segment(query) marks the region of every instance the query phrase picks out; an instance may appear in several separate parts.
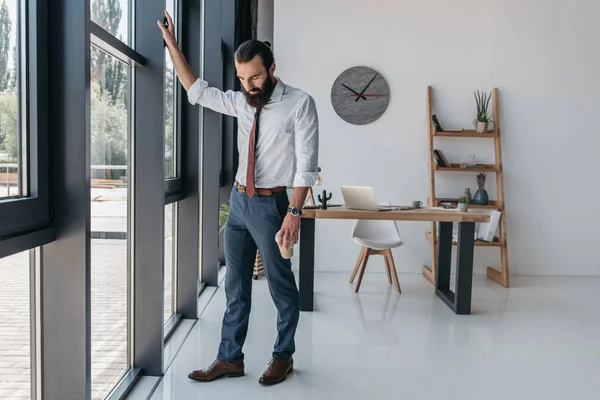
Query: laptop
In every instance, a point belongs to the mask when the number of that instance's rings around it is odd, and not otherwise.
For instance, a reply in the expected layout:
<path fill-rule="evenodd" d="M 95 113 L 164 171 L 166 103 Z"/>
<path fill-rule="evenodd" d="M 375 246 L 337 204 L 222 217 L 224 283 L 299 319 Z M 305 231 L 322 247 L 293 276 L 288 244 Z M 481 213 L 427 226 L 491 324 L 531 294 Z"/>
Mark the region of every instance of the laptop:
<path fill-rule="evenodd" d="M 342 185 L 341 188 L 342 195 L 346 208 L 355 210 L 378 211 L 384 211 L 397 210 L 410 209 L 410 206 L 388 206 L 378 205 L 374 192 L 373 186 L 352 186 Z"/>

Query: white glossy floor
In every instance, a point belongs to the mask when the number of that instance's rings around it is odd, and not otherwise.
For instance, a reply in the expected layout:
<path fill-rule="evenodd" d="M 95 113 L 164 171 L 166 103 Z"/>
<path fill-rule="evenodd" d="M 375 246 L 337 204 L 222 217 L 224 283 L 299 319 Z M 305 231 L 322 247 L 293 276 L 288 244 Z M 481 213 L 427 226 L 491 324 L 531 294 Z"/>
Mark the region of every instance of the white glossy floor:
<path fill-rule="evenodd" d="M 456 316 L 434 295 L 433 288 L 419 275 L 400 275 L 403 294 L 394 293 L 384 274 L 366 274 L 359 295 L 355 294 L 347 281 L 349 274 L 316 273 L 316 312 L 302 313 L 297 335 L 296 371 L 283 383 L 272 387 L 263 387 L 256 383 L 269 358 L 275 336 L 276 313 L 264 280 L 254 281 L 253 311 L 245 349 L 247 375 L 241 378 L 223 379 L 210 383 L 188 381 L 187 373 L 211 362 L 217 351 L 225 293 L 219 288 L 151 398 L 155 400 L 221 399 L 368 399 L 431 399 L 438 398 L 461 399 L 596 399 L 600 390 L 600 278 L 547 278 L 513 277 L 511 288 L 507 290 L 481 277 L 475 277 L 472 316 Z"/>

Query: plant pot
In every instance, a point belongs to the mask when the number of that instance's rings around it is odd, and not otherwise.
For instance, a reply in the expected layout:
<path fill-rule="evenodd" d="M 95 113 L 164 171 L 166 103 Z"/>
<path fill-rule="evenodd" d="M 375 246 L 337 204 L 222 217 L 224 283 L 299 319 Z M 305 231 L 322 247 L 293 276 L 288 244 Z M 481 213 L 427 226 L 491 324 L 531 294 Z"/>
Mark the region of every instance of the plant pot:
<path fill-rule="evenodd" d="M 458 211 L 463 212 L 467 212 L 468 210 L 468 203 L 458 203 Z"/>
<path fill-rule="evenodd" d="M 474 123 L 476 130 L 477 133 L 482 133 L 487 132 L 488 128 L 488 122 L 475 121 Z"/>
<path fill-rule="evenodd" d="M 477 205 L 488 205 L 489 203 L 489 197 L 487 191 L 484 189 L 478 189 L 475 194 L 473 198 L 473 203 Z"/>

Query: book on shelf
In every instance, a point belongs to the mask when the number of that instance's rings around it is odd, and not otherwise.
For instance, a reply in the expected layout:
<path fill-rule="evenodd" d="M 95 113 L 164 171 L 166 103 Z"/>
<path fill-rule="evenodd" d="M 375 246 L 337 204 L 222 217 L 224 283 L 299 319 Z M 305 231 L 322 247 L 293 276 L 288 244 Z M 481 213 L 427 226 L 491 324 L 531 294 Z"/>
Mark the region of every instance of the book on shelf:
<path fill-rule="evenodd" d="M 440 166 L 441 167 L 446 168 L 450 167 L 450 164 L 441 150 L 437 149 L 433 150 L 435 160 Z"/>
<path fill-rule="evenodd" d="M 432 120 L 433 124 L 435 127 L 436 131 L 441 132 L 461 132 L 465 130 L 461 128 L 442 128 L 442 127 L 436 115 L 434 113 L 432 116 Z"/>
<path fill-rule="evenodd" d="M 498 228 L 501 214 L 500 210 L 486 210 L 486 212 L 490 214 L 490 222 L 483 222 L 479 223 L 477 234 L 477 239 L 489 242 L 494 242 L 495 234 Z"/>

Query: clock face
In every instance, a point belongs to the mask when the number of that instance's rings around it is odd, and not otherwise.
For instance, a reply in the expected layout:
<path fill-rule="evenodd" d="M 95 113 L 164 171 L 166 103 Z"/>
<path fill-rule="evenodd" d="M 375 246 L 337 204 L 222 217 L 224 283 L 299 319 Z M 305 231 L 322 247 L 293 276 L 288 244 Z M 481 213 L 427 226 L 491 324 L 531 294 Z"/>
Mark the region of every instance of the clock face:
<path fill-rule="evenodd" d="M 331 94 L 331 99 L 332 105 L 336 113 L 344 120 L 349 123 L 359 125 L 367 124 L 373 122 L 381 116 L 387 108 L 389 100 L 389 89 L 386 81 L 378 72 L 368 67 L 361 66 L 357 66 L 348 69 L 341 73 L 335 81 L 332 87 Z"/>

